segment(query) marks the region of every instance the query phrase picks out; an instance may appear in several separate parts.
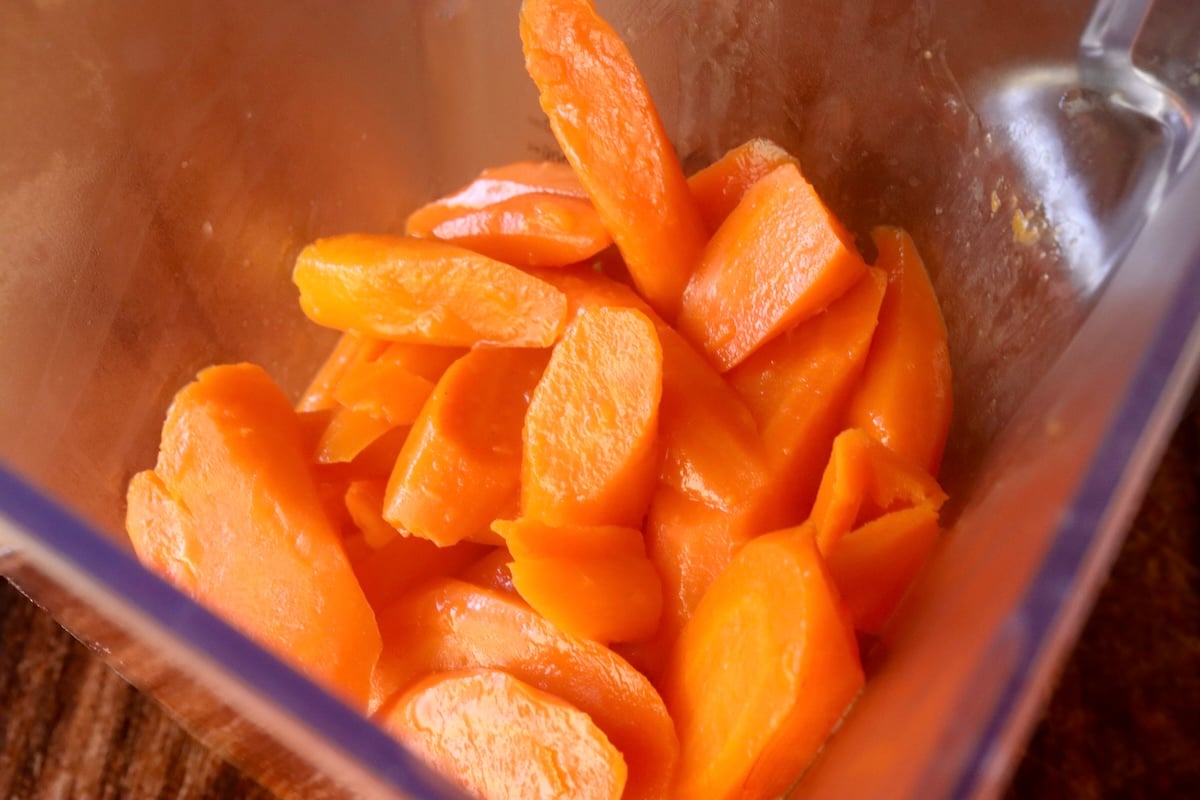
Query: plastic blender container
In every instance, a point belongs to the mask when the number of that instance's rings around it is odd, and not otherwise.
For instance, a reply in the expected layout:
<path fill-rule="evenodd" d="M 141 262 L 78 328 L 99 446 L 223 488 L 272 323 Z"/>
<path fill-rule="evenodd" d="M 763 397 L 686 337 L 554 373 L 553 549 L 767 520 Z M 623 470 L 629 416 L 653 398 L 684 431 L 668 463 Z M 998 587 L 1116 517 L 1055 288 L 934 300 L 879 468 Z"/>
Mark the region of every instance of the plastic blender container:
<path fill-rule="evenodd" d="M 934 277 L 950 333 L 957 411 L 941 479 L 953 496 L 941 545 L 897 617 L 868 655 L 869 687 L 793 795 L 808 798 L 968 798 L 999 792 L 1054 676 L 1087 612 L 1194 379 L 1200 355 L 1200 171 L 1194 115 L 1200 104 L 1200 6 L 1189 0 L 1010 0 L 828 2 L 761 0 L 644 3 L 619 0 L 598 3 L 637 57 L 685 165 L 692 170 L 753 135 L 771 137 L 794 152 L 828 204 L 860 235 L 879 222 L 911 230 Z M 295 396 L 334 338 L 302 318 L 289 277 L 298 248 L 315 237 L 350 231 L 395 231 L 419 202 L 462 184 L 484 166 L 557 153 L 520 58 L 516 0 L 426 0 L 358 5 L 311 2 L 264 4 L 84 0 L 7 7 L 0 21 L 0 571 L 204 738 L 275 790 L 306 796 L 450 796 L 385 734 L 138 565 L 122 532 L 124 486 L 133 472 L 151 464 L 169 398 L 206 364 L 258 361 Z"/>

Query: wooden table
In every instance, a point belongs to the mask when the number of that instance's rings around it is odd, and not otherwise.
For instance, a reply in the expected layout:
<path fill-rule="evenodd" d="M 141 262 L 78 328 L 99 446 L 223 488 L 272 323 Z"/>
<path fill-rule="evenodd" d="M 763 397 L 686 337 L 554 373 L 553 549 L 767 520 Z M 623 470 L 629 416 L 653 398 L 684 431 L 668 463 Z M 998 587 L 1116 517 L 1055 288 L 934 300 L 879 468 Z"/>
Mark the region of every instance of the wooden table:
<path fill-rule="evenodd" d="M 1193 411 L 1181 424 L 1155 478 L 1129 538 L 1015 778 L 1010 798 L 1200 798 L 1200 413 Z M 43 798 L 133 799 L 148 798 L 270 798 L 264 790 L 184 733 L 153 701 L 137 692 L 6 583 L 0 580 L 0 799 L 39 800 Z"/>

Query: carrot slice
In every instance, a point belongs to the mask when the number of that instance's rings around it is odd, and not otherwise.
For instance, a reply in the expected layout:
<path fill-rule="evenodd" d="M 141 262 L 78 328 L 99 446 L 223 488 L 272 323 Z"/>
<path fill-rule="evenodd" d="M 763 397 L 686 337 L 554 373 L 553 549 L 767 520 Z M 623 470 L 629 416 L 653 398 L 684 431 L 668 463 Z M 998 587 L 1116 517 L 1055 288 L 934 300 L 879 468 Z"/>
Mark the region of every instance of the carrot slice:
<path fill-rule="evenodd" d="M 444 197 L 427 204 L 411 214 L 406 222 L 406 233 L 417 236 L 426 235 L 448 214 L 481 209 L 518 197 L 531 194 L 544 194 L 577 199 L 587 199 L 587 194 L 570 165 L 558 162 L 516 162 L 506 165 L 484 169 L 471 183 Z"/>
<path fill-rule="evenodd" d="M 637 557 L 517 557 L 510 565 L 513 587 L 530 606 L 565 632 L 578 637 L 603 643 L 640 641 L 649 638 L 657 628 L 662 606 L 662 583 L 652 563 L 644 555 Z"/>
<path fill-rule="evenodd" d="M 351 520 L 361 533 L 366 544 L 372 548 L 381 548 L 400 535 L 399 531 L 382 517 L 384 483 L 380 481 L 364 480 L 351 482 L 344 494 L 344 501 Z"/>
<path fill-rule="evenodd" d="M 411 425 L 433 389 L 433 382 L 410 372 L 393 361 L 380 358 L 374 361 L 355 364 L 348 369 L 334 389 L 334 397 L 343 408 L 386 421 L 390 426 Z"/>
<path fill-rule="evenodd" d="M 531 270 L 531 273 L 562 291 L 567 298 L 568 310 L 567 317 L 568 325 L 584 308 L 601 307 L 630 308 L 636 309 L 651 317 L 661 330 L 663 326 L 647 304 L 631 288 L 589 268 L 576 266 L 559 269 Z"/>
<path fill-rule="evenodd" d="M 333 414 L 317 445 L 315 459 L 320 464 L 342 464 L 352 462 L 372 444 L 397 427 L 384 418 L 362 411 L 342 407 L 337 409 Z"/>
<path fill-rule="evenodd" d="M 864 680 L 852 625 L 815 545 L 810 526 L 763 535 L 746 545 L 708 591 L 678 640 L 663 682 L 664 695 L 680 736 L 681 756 L 675 794 L 680 797 L 731 798 L 764 798 L 782 795 L 813 757 L 859 692 Z"/>
<path fill-rule="evenodd" d="M 715 232 L 741 200 L 747 190 L 756 182 L 777 167 L 789 163 L 799 165 L 793 156 L 770 140 L 758 138 L 746 142 L 726 153 L 714 163 L 688 178 L 688 185 L 709 231 Z"/>
<path fill-rule="evenodd" d="M 456 576 L 461 580 L 482 588 L 516 597 L 516 591 L 513 585 L 510 564 L 514 559 L 506 547 L 496 547 L 459 571 Z"/>
<path fill-rule="evenodd" d="M 420 414 L 399 455 L 387 487 L 384 517 L 393 524 L 444 547 L 469 538 L 495 542 L 488 525 L 496 518 L 510 515 L 517 509 L 521 480 L 522 429 L 530 396 L 550 357 L 546 350 L 504 349 L 479 349 L 459 359 L 445 372 Z"/>
<path fill-rule="evenodd" d="M 456 360 L 469 352 L 466 348 L 436 346 L 399 342 L 389 342 L 377 358 L 379 362 L 391 364 L 425 380 L 435 383 Z"/>
<path fill-rule="evenodd" d="M 872 237 L 878 250 L 877 266 L 888 272 L 889 284 L 879 316 L 879 326 L 859 385 L 850 401 L 846 417 L 846 426 L 863 428 L 910 461 L 922 466 L 932 475 L 937 475 L 952 415 L 952 378 L 945 324 L 928 275 L 910 236 L 900 228 L 883 227 L 873 230 Z"/>
<path fill-rule="evenodd" d="M 659 433 L 663 455 L 660 471 L 660 484 L 720 509 L 732 509 L 744 503 L 767 483 L 769 476 L 767 453 L 754 418 L 736 392 L 681 335 L 670 329 L 659 329 L 663 353 L 663 394 L 660 414 Z"/>
<path fill-rule="evenodd" d="M 830 573 L 849 609 L 856 629 L 869 634 L 879 634 L 893 614 L 935 546 L 939 535 L 938 512 L 935 502 L 922 504 L 883 514 L 840 538 L 825 559 Z"/>
<path fill-rule="evenodd" d="M 553 343 L 561 332 L 566 311 L 565 297 L 553 287 L 511 266 L 455 246 L 435 241 L 391 236 L 358 234 L 323 239 L 307 246 L 298 257 L 293 278 L 300 291 L 301 306 L 311 320 L 327 327 L 364 332 L 383 339 L 443 346 L 470 346 L 481 343 L 514 346 L 546 347 Z"/>
<path fill-rule="evenodd" d="M 656 440 L 659 403 L 662 391 L 662 350 L 652 321 L 636 310 L 598 307 L 583 310 L 568 326 L 532 396 L 525 421 L 521 484 L 522 515 L 552 524 L 593 524 L 640 525 L 653 487 L 657 459 Z"/>
<path fill-rule="evenodd" d="M 507 263 L 524 267 L 559 267 L 590 259 L 611 245 L 611 238 L 589 200 L 552 194 L 521 194 L 481 208 L 444 207 L 424 210 L 417 225 L 411 216 L 406 231 L 413 236 L 439 239 Z"/>
<path fill-rule="evenodd" d="M 386 346 L 385 342 L 349 331 L 341 335 L 330 354 L 317 372 L 297 404 L 297 410 L 303 412 L 312 412 L 336 407 L 337 403 L 333 395 L 334 390 L 347 370 L 355 364 L 372 361 L 382 353 Z"/>
<path fill-rule="evenodd" d="M 470 795 L 495 800 L 538 798 L 581 798 L 585 800 L 620 800 L 628 776 L 624 758 L 586 713 L 501 671 L 483 670 L 444 673 L 428 677 L 410 690 L 376 718 L 409 749 Z"/>
<path fill-rule="evenodd" d="M 304 456 L 300 426 L 288 400 L 261 368 L 249 364 L 208 368 L 177 394 L 164 425 L 155 475 L 132 483 L 126 521 L 136 552 L 168 579 L 183 577 L 181 588 L 312 677 L 357 705 L 367 701 L 371 672 L 380 651 L 380 636 L 372 611 L 355 578 L 338 537 L 325 516 Z"/>
<path fill-rule="evenodd" d="M 519 18 L 527 70 L 538 87 L 541 103 L 560 146 L 620 250 L 639 293 L 668 320 L 675 317 L 683 290 L 700 256 L 707 233 L 680 166 L 646 86 L 624 42 L 598 14 L 590 0 L 524 0 Z"/>
<path fill-rule="evenodd" d="M 199 599 L 202 583 L 197 567 L 203 556 L 202 544 L 195 530 L 196 526 L 189 511 L 175 498 L 154 470 L 145 470 L 134 475 L 127 489 L 127 530 L 136 553 L 142 563 L 192 597 Z"/>
<path fill-rule="evenodd" d="M 365 596 L 373 609 L 380 611 L 387 608 L 414 587 L 432 578 L 453 576 L 482 557 L 488 547 L 466 541 L 450 547 L 441 548 L 427 540 L 411 536 L 397 536 L 380 546 L 373 546 L 361 532 L 347 537 L 344 544 L 347 556 Z"/>
<path fill-rule="evenodd" d="M 617 526 L 549 525 L 524 517 L 514 521 L 496 520 L 491 527 L 504 538 L 513 557 L 509 567 L 514 588 L 532 607 L 570 634 L 606 643 L 638 641 L 649 638 L 657 628 L 662 606 L 662 582 L 653 564 L 647 559 L 641 530 Z"/>
<path fill-rule="evenodd" d="M 863 279 L 821 313 L 762 347 L 726 375 L 757 420 L 774 479 L 787 489 L 781 498 L 789 506 L 781 524 L 798 524 L 808 516 L 847 401 L 865 364 L 887 280 L 883 271 L 871 269 Z"/>
<path fill-rule="evenodd" d="M 674 774 L 678 745 L 672 722 L 658 693 L 643 675 L 602 645 L 566 634 L 520 601 L 456 580 L 440 579 L 418 588 L 379 616 L 385 644 L 375 675 L 373 697 L 382 700 L 437 671 L 483 668 L 502 670 L 522 681 L 557 696 L 588 714 L 624 756 L 628 767 L 627 798 L 660 798 L 668 795 Z"/>
<path fill-rule="evenodd" d="M 666 657 L 680 632 L 715 579 L 728 566 L 739 549 L 759 533 L 778 528 L 781 511 L 787 506 L 778 499 L 778 489 L 767 483 L 739 505 L 722 508 L 714 507 L 698 499 L 664 487 L 656 493 L 647 516 L 646 535 L 648 555 L 662 577 L 664 598 L 659 627 L 651 640 L 636 647 L 622 650 L 647 674 L 655 678 L 660 674 Z"/>
<path fill-rule="evenodd" d="M 835 551 L 839 540 L 849 531 L 890 511 L 928 504 L 936 511 L 946 501 L 946 495 L 939 485 L 922 468 L 903 459 L 859 429 L 851 429 L 843 432 L 834 440 L 828 464 L 823 474 L 811 518 L 815 526 L 819 546 L 822 553 L 828 555 Z"/>
<path fill-rule="evenodd" d="M 722 372 L 731 369 L 767 341 L 822 310 L 858 281 L 867 268 L 850 238 L 794 164 L 782 165 L 754 184 L 710 240 L 685 292 L 678 322 L 681 332 L 703 350 Z"/>
<path fill-rule="evenodd" d="M 645 547 L 642 533 L 639 529 L 620 526 L 548 525 L 535 519 L 522 518 L 515 520 L 495 520 L 491 526 L 505 541 L 509 551 L 515 558 L 552 557 L 575 559 L 618 557 L 638 558 L 645 555 Z"/>

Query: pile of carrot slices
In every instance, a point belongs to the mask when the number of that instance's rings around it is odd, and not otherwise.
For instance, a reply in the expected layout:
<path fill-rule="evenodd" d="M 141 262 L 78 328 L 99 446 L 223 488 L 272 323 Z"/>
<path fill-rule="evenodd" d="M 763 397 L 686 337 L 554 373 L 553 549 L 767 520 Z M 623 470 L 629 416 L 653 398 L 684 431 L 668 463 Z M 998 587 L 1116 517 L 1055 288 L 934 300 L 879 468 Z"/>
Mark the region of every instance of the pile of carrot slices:
<path fill-rule="evenodd" d="M 298 403 L 293 404 L 259 366 L 212 366 L 177 394 L 165 421 L 157 464 L 129 483 L 127 528 L 141 561 L 368 715 L 462 788 L 487 798 L 770 798 L 789 790 L 864 686 L 858 642 L 882 631 L 936 543 L 944 494 L 935 479 L 952 411 L 946 330 L 927 274 L 910 236 L 894 227 L 871 232 L 878 257 L 869 266 L 788 153 L 764 139 L 749 141 L 690 178 L 684 175 L 630 52 L 587 0 L 525 0 L 519 21 L 526 62 L 567 163 L 517 163 L 485 171 L 469 185 L 412 213 L 402 235 L 348 235 L 319 240 L 302 251 L 293 270 L 302 309 L 315 323 L 344 332 Z"/>

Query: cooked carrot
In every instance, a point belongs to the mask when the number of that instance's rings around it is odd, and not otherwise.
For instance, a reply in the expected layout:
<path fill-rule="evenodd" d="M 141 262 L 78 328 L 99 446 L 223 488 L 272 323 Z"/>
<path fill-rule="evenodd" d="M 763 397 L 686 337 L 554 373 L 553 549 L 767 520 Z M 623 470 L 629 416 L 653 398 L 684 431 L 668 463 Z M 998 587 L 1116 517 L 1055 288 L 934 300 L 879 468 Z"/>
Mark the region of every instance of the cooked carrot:
<path fill-rule="evenodd" d="M 368 542 L 364 533 L 359 532 L 346 537 L 344 544 L 347 556 L 365 596 L 373 609 L 380 611 L 390 606 L 412 588 L 432 578 L 454 576 L 484 555 L 488 549 L 485 545 L 468 542 L 442 548 L 427 540 L 411 536 L 397 536 L 378 547 Z"/>
<path fill-rule="evenodd" d="M 181 578 L 182 588 L 266 646 L 349 701 L 360 705 L 367 700 L 370 676 L 380 650 L 380 635 L 372 612 L 321 505 L 304 455 L 300 427 L 288 399 L 261 369 L 250 364 L 209 368 L 177 394 L 165 421 L 155 475 L 132 483 L 126 522 L 136 551 L 166 578 Z"/>
<path fill-rule="evenodd" d="M 529 605 L 565 632 L 578 637 L 603 643 L 643 641 L 653 635 L 658 625 L 662 607 L 662 582 L 652 563 L 644 555 L 636 557 L 517 557 L 510 565 L 513 587 Z"/>
<path fill-rule="evenodd" d="M 707 233 L 680 166 L 643 79 L 623 41 L 596 12 L 591 0 L 524 0 L 521 10 L 520 29 L 528 72 L 538 86 L 541 103 L 560 146 L 575 171 L 620 250 L 639 293 L 668 320 L 675 318 L 683 290 L 700 256 Z"/>
<path fill-rule="evenodd" d="M 368 444 L 349 460 L 324 462 L 318 459 L 313 469 L 319 482 L 342 483 L 342 494 L 351 482 L 357 480 L 386 480 L 390 474 L 410 430 L 408 425 L 392 428 Z"/>
<path fill-rule="evenodd" d="M 530 270 L 532 274 L 558 288 L 567 298 L 568 310 L 567 317 L 568 325 L 584 308 L 601 307 L 634 308 L 650 316 L 661 329 L 660 321 L 655 318 L 651 309 L 630 287 L 587 267 L 574 266 L 561 269 Z"/>
<path fill-rule="evenodd" d="M 689 188 L 709 231 L 715 232 L 741 200 L 747 190 L 756 182 L 777 167 L 787 163 L 798 164 L 794 157 L 770 140 L 760 138 L 750 140 L 726 153 L 714 163 L 688 178 Z"/>
<path fill-rule="evenodd" d="M 468 538 L 497 541 L 488 528 L 494 518 L 512 515 L 518 507 L 521 479 L 522 428 L 531 395 L 549 359 L 548 351 L 523 349 L 479 349 L 459 359 L 445 372 L 420 414 L 399 455 L 387 487 L 384 517 L 393 524 L 445 547 Z"/>
<path fill-rule="evenodd" d="M 409 235 L 445 241 L 510 264 L 525 267 L 558 267 L 576 263 L 593 257 L 611 245 L 611 238 L 589 200 L 572 197 L 540 193 L 515 196 L 481 208 L 445 207 L 423 210 L 419 225 L 410 217 L 407 229 Z"/>
<path fill-rule="evenodd" d="M 458 579 L 482 588 L 517 597 L 509 565 L 513 560 L 511 553 L 504 546 L 493 548 L 487 553 L 469 564 L 457 573 Z"/>
<path fill-rule="evenodd" d="M 811 517 L 817 533 L 818 544 L 822 553 L 828 555 L 835 551 L 837 543 L 848 532 L 890 511 L 929 504 L 936 512 L 947 498 L 944 491 L 921 467 L 907 461 L 859 429 L 850 429 L 843 432 L 834 440 L 828 464 L 823 474 Z"/>
<path fill-rule="evenodd" d="M 825 559 L 830 573 L 853 618 L 855 628 L 869 634 L 878 634 L 893 614 L 935 546 L 939 533 L 937 504 L 928 502 L 909 508 L 904 508 L 878 516 L 840 538 Z"/>
<path fill-rule="evenodd" d="M 494 669 L 440 673 L 421 681 L 377 716 L 380 723 L 435 770 L 473 796 L 493 800 L 554 800 L 558 798 L 580 798 L 584 800 L 620 800 L 626 783 L 627 769 L 624 758 L 588 715 L 560 699 Z"/>
<path fill-rule="evenodd" d="M 646 674 L 655 677 L 659 675 L 668 652 L 700 601 L 718 575 L 729 565 L 737 551 L 754 536 L 778 527 L 781 511 L 787 507 L 779 498 L 777 487 L 766 483 L 738 505 L 727 508 L 714 507 L 695 497 L 664 487 L 655 494 L 646 521 L 647 550 L 663 581 L 664 601 L 659 627 L 652 639 L 638 647 L 624 650 Z"/>
<path fill-rule="evenodd" d="M 678 321 L 680 330 L 705 353 L 721 371 L 728 371 L 773 337 L 821 311 L 858 281 L 867 268 L 848 234 L 792 163 L 778 167 L 752 186 L 710 240 L 687 287 Z"/>
<path fill-rule="evenodd" d="M 720 507 L 733 507 L 755 491 L 766 479 L 767 468 L 766 453 L 754 419 L 732 388 L 682 336 L 665 323 L 628 287 L 588 269 L 570 268 L 562 270 L 545 270 L 535 273 L 563 291 L 568 300 L 568 320 L 574 320 L 583 309 L 599 307 L 632 308 L 647 314 L 655 324 L 663 354 L 663 384 L 659 420 L 659 435 L 662 460 L 659 477 L 660 483 Z"/>
<path fill-rule="evenodd" d="M 127 490 L 127 530 L 136 553 L 142 563 L 195 599 L 201 599 L 202 584 L 197 565 L 203 557 L 203 547 L 190 512 L 171 494 L 155 470 L 145 470 L 133 475 Z"/>
<path fill-rule="evenodd" d="M 550 525 L 524 517 L 515 521 L 496 520 L 491 528 L 503 537 L 513 558 L 509 566 L 513 587 L 533 608 L 568 633 L 604 643 L 638 641 L 649 638 L 656 630 L 662 606 L 662 583 L 653 564 L 647 559 L 641 530 L 617 526 Z"/>
<path fill-rule="evenodd" d="M 383 339 L 441 346 L 471 346 L 477 344 L 544 347 L 554 343 L 562 329 L 567 305 L 560 291 L 512 266 L 443 242 L 391 236 L 358 234 L 322 239 L 306 247 L 298 257 L 293 278 L 300 291 L 301 306 L 310 319 L 327 327 L 364 332 Z"/>
<path fill-rule="evenodd" d="M 659 430 L 663 456 L 660 474 L 660 484 L 698 499 L 715 508 L 732 509 L 744 503 L 765 485 L 769 477 L 767 453 L 755 421 L 743 401 L 725 379 L 720 375 L 675 330 L 659 330 L 663 353 L 663 390 Z"/>
<path fill-rule="evenodd" d="M 780 796 L 800 774 L 853 701 L 864 681 L 852 625 L 815 545 L 810 526 L 763 535 L 744 546 L 706 594 L 678 640 L 661 686 L 680 736 L 681 756 L 675 791 L 677 797 L 732 798 L 766 798 Z"/>
<path fill-rule="evenodd" d="M 326 428 L 318 441 L 315 458 L 319 464 L 341 464 L 351 462 L 362 453 L 373 443 L 397 427 L 384 418 L 367 412 L 341 407 L 333 413 Z"/>
<path fill-rule="evenodd" d="M 726 375 L 757 420 L 774 479 L 786 488 L 780 498 L 789 508 L 779 524 L 797 524 L 808 517 L 834 438 L 839 430 L 846 403 L 866 361 L 886 283 L 884 272 L 872 269 L 853 287 L 821 313 L 763 346 Z"/>
<path fill-rule="evenodd" d="M 380 702 L 433 672 L 477 668 L 498 669 L 545 692 L 557 696 L 588 714 L 625 758 L 628 768 L 627 799 L 667 797 L 675 770 L 678 744 L 672 722 L 658 693 L 644 676 L 604 646 L 566 634 L 518 600 L 459 581 L 440 579 L 415 590 L 380 615 L 385 647 L 375 673 L 373 697 Z"/>
<path fill-rule="evenodd" d="M 637 558 L 645 555 L 645 546 L 641 530 L 622 526 L 602 525 L 550 525 L 534 519 L 522 518 L 515 520 L 495 520 L 491 528 L 502 537 L 512 555 L 517 558 L 551 557 L 564 558 Z"/>
<path fill-rule="evenodd" d="M 653 323 L 637 310 L 599 307 L 586 309 L 569 324 L 531 398 L 524 425 L 521 482 L 522 515 L 551 524 L 607 524 L 639 526 L 654 486 L 658 455 L 656 445 L 659 402 L 662 394 L 662 350 Z"/>
<path fill-rule="evenodd" d="M 378 362 L 391 364 L 432 383 L 436 383 L 453 362 L 468 352 L 466 348 L 445 347 L 399 342 L 389 342 L 377 358 Z"/>
<path fill-rule="evenodd" d="M 414 374 L 393 361 L 380 358 L 373 361 L 356 364 L 348 369 L 334 389 L 334 397 L 343 408 L 368 415 L 385 421 L 391 426 L 412 425 L 425 401 L 431 393 L 434 385 L 432 381 Z"/>
<path fill-rule="evenodd" d="M 367 545 L 378 550 L 400 534 L 395 527 L 382 518 L 382 510 L 385 485 L 382 481 L 363 480 L 351 482 L 344 493 L 344 502 L 353 523 L 361 533 Z"/>
<path fill-rule="evenodd" d="M 889 282 L 879 317 L 879 325 L 861 381 L 849 403 L 846 425 L 865 429 L 889 447 L 935 476 L 938 471 L 952 415 L 952 379 L 946 329 L 928 274 L 910 236 L 900 228 L 882 227 L 873 230 L 872 237 L 878 251 L 877 266 L 888 272 Z"/>
<path fill-rule="evenodd" d="M 352 365 L 374 360 L 382 353 L 386 346 L 385 342 L 358 334 L 348 330 L 340 336 L 329 356 L 318 370 L 297 405 L 297 411 L 309 412 L 336 408 L 337 402 L 332 395 L 341 378 Z"/>
<path fill-rule="evenodd" d="M 587 199 L 587 194 L 571 167 L 567 164 L 556 162 L 515 162 L 506 165 L 484 169 L 473 181 L 453 193 L 427 204 L 411 214 L 406 222 L 406 232 L 410 235 L 426 235 L 449 212 L 482 209 L 520 196 L 532 194 L 545 194 L 578 199 Z"/>

